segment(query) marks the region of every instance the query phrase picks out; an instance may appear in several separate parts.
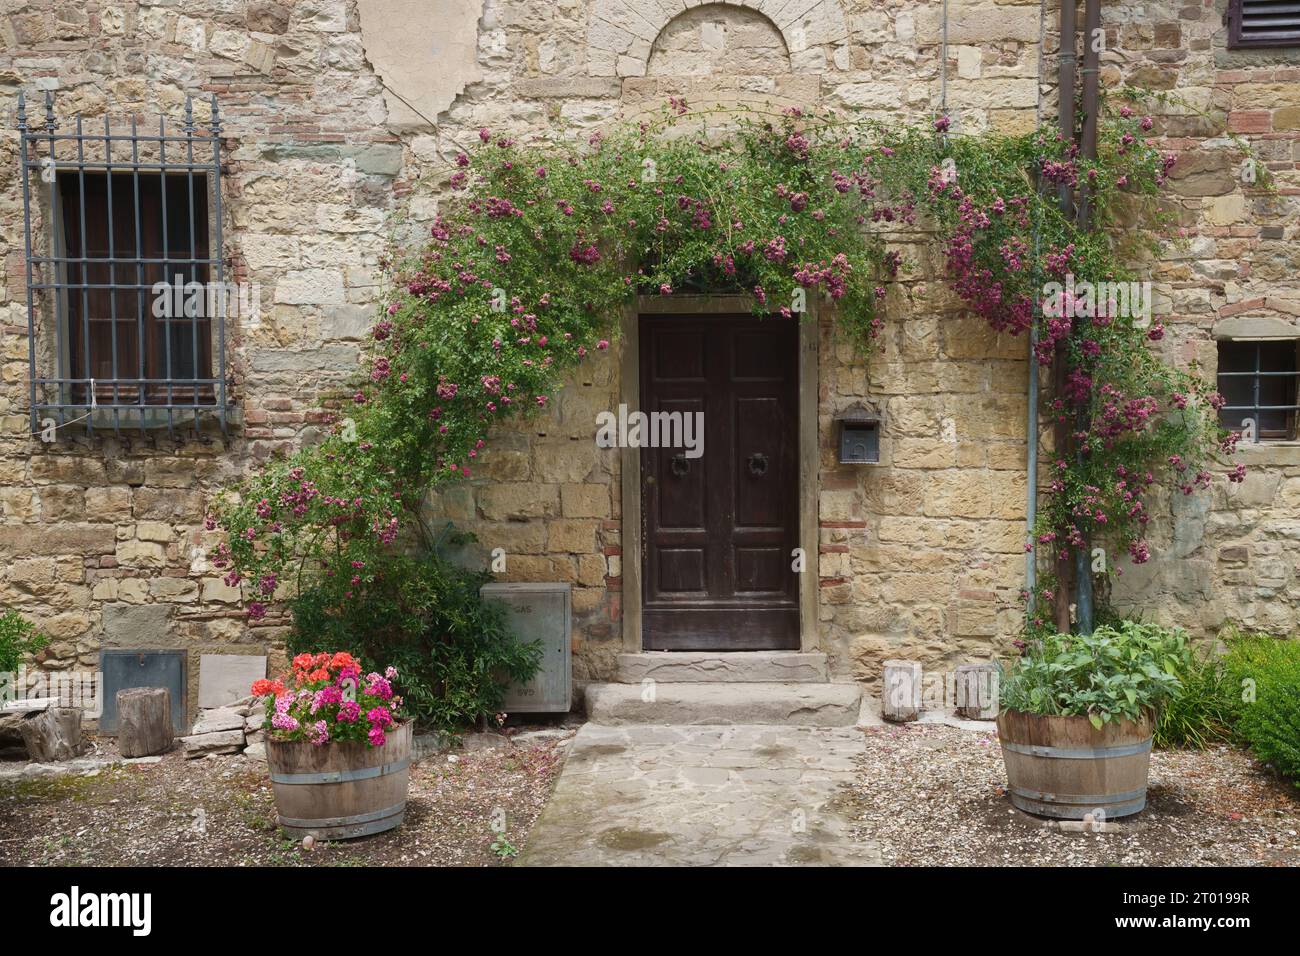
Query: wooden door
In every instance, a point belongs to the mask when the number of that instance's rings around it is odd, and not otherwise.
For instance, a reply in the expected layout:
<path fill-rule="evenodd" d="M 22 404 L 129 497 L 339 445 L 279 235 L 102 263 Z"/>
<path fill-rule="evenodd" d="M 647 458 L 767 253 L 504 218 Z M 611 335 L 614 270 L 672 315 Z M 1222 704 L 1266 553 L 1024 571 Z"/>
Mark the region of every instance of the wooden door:
<path fill-rule="evenodd" d="M 799 645 L 798 576 L 792 566 L 797 539 L 797 388 L 798 322 L 778 317 L 644 316 L 640 321 L 641 412 L 703 414 L 702 456 L 693 459 L 680 447 L 640 447 L 643 536 L 643 648 L 714 650 L 798 649 Z"/>

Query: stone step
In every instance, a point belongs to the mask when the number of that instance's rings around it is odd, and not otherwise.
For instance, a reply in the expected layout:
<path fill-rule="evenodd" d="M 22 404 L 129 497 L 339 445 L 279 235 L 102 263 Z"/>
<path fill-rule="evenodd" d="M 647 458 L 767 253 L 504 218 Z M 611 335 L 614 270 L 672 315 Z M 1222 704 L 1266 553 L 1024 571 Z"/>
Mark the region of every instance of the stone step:
<path fill-rule="evenodd" d="M 758 651 L 723 653 L 700 651 L 673 652 L 653 651 L 618 655 L 617 681 L 624 683 L 639 684 L 647 678 L 660 682 L 804 682 L 823 683 L 830 680 L 826 654 L 817 652 L 777 651 Z"/>
<path fill-rule="evenodd" d="M 747 724 L 796 725 L 824 727 L 853 726 L 859 719 L 861 686 L 852 683 L 768 682 L 656 682 L 652 685 L 617 683 L 589 684 L 584 692 L 587 718 L 596 724 L 617 725 L 621 724 L 712 725 Z"/>

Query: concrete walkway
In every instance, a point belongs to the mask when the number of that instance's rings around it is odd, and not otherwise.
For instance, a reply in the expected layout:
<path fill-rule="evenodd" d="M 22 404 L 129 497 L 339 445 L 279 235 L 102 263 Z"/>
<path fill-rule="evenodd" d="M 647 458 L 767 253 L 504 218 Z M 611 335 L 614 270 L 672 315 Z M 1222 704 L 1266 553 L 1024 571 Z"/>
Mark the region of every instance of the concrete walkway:
<path fill-rule="evenodd" d="M 519 865 L 638 866 L 655 865 L 879 865 L 878 849 L 849 840 L 847 822 L 830 805 L 840 784 L 852 779 L 853 757 L 864 750 L 863 734 L 858 728 L 754 725 L 604 725 L 588 723 L 575 736 L 553 796 L 533 828 Z"/>

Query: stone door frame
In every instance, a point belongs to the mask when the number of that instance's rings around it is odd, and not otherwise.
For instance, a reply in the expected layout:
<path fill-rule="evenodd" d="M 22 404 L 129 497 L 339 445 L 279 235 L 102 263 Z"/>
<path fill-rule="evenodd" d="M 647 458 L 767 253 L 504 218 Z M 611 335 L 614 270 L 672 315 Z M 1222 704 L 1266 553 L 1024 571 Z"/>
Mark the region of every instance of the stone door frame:
<path fill-rule="evenodd" d="M 798 587 L 800 614 L 800 651 L 820 651 L 818 628 L 818 580 L 819 530 L 818 515 L 820 448 L 818 426 L 819 368 L 819 329 L 816 305 L 810 301 L 809 314 L 800 317 L 797 399 L 798 433 L 798 541 L 807 562 Z M 639 296 L 636 302 L 625 307 L 621 319 L 621 356 L 619 402 L 634 410 L 640 407 L 640 318 L 642 314 L 710 315 L 752 312 L 753 298 L 747 295 L 676 295 L 668 296 Z M 639 448 L 620 448 L 622 545 L 622 652 L 642 653 L 642 521 Z"/>

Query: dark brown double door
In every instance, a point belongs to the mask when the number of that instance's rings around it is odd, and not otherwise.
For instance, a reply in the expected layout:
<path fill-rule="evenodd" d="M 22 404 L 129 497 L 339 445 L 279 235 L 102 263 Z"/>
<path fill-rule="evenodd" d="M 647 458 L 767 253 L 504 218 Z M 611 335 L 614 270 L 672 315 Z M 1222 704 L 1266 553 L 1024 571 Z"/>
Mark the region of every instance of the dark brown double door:
<path fill-rule="evenodd" d="M 798 576 L 793 569 L 793 549 L 797 547 L 797 382 L 798 328 L 795 320 L 744 316 L 642 317 L 640 324 L 641 412 L 704 416 L 702 455 L 691 458 L 683 447 L 640 447 L 643 532 L 642 646 L 647 649 L 694 650 L 798 649 L 799 645 Z"/>

